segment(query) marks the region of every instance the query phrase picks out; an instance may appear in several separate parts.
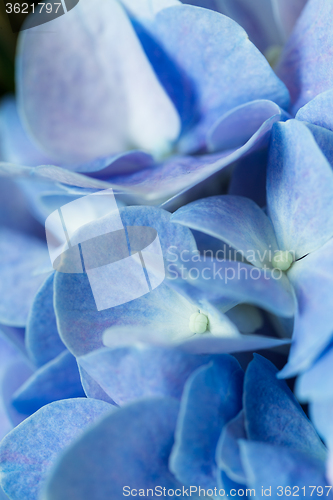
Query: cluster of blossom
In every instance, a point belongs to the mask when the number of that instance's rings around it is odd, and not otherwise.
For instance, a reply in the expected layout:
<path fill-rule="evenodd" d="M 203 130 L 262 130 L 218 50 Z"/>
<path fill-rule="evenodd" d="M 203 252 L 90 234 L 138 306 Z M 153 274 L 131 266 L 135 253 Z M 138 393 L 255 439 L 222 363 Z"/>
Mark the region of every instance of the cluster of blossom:
<path fill-rule="evenodd" d="M 127 496 L 173 496 L 199 498 L 201 489 L 213 498 L 250 496 L 271 498 L 333 496 L 333 150 L 333 0 L 93 0 L 82 0 L 65 15 L 21 32 L 17 51 L 16 96 L 5 96 L 0 105 L 0 500 L 117 500 Z M 45 238 L 45 219 L 55 210 L 86 195 L 113 188 L 123 227 L 148 226 L 158 233 L 166 274 L 164 282 L 140 298 L 98 311 L 87 274 L 52 270 Z M 106 293 L 109 286 L 120 298 L 132 285 L 130 276 L 115 283 L 102 282 L 99 293 Z M 97 222 L 107 227 L 114 216 L 111 211 Z M 88 206 L 82 220 L 93 220 Z"/>

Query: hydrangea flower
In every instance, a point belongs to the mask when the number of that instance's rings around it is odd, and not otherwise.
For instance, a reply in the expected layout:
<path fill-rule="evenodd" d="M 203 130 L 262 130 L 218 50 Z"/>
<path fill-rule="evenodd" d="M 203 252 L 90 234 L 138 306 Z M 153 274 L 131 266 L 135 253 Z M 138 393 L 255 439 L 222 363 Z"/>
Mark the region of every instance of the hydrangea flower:
<path fill-rule="evenodd" d="M 158 378 L 169 363 L 169 370 L 164 373 L 164 385 L 160 397 L 152 396 L 152 378 L 137 379 L 137 385 L 143 392 L 138 399 L 130 379 L 121 383 L 121 393 L 128 400 L 118 408 L 98 399 L 74 399 L 53 403 L 44 407 L 22 423 L 2 441 L 0 449 L 0 465 L 4 490 L 11 500 L 44 498 L 54 500 L 63 498 L 98 499 L 117 498 L 132 490 L 141 496 L 150 494 L 146 489 L 159 487 L 177 491 L 176 495 L 185 498 L 192 486 L 192 495 L 198 498 L 199 487 L 212 491 L 211 496 L 217 497 L 222 489 L 230 496 L 236 491 L 256 489 L 256 498 L 261 495 L 261 487 L 279 493 L 278 487 L 293 486 L 306 487 L 306 498 L 310 498 L 310 485 L 326 488 L 325 463 L 326 451 L 314 429 L 284 381 L 277 380 L 275 367 L 264 358 L 255 357 L 246 370 L 243 390 L 243 372 L 236 360 L 227 354 L 207 359 L 197 356 L 186 376 L 181 371 L 189 360 L 190 355 L 180 355 L 178 351 L 163 351 L 164 364 L 156 364 L 153 355 L 145 358 L 146 368 L 143 378 L 149 371 L 149 364 Z M 133 357 L 142 357 L 142 347 L 132 347 Z M 120 370 L 133 360 L 125 358 Z"/>
<path fill-rule="evenodd" d="M 51 21 L 55 34 L 48 33 L 43 44 L 29 34 L 43 31 L 43 25 L 22 32 L 17 59 L 17 106 L 13 100 L 4 100 L 1 111 L 3 160 L 15 165 L 2 166 L 7 174 L 42 177 L 76 186 L 96 189 L 111 186 L 156 203 L 190 188 L 262 144 L 274 122 L 288 116 L 282 109 L 289 106 L 289 93 L 274 73 L 265 59 L 249 40 L 244 30 L 232 20 L 216 12 L 176 2 L 124 2 L 125 6 L 115 0 L 96 3 L 82 0 L 69 14 Z M 217 154 L 194 157 L 187 153 L 208 151 Z M 99 32 L 97 44 L 91 44 L 87 29 L 93 38 Z M 47 165 L 33 170 L 21 167 Z M 179 153 L 163 160 L 164 156 L 173 152 Z"/>
<path fill-rule="evenodd" d="M 283 371 L 284 376 L 289 376 L 307 368 L 331 341 L 333 320 L 330 306 L 331 272 L 330 274 L 333 228 L 332 210 L 333 176 L 332 169 L 307 127 L 296 120 L 274 125 L 267 174 L 267 214 L 249 199 L 227 195 L 199 200 L 181 208 L 172 215 L 172 220 L 221 239 L 242 253 L 245 259 L 258 268 L 258 278 L 268 268 L 269 273 L 277 272 L 276 284 L 280 289 L 273 297 L 269 294 L 272 309 L 279 304 L 278 293 L 285 297 L 287 289 L 290 308 L 286 305 L 285 316 L 295 314 L 293 342 L 288 364 Z M 207 298 L 221 295 L 228 296 L 228 283 L 218 275 L 216 280 L 205 281 L 200 271 L 200 280 L 190 280 L 194 286 L 201 288 Z M 246 287 L 247 275 L 234 272 L 233 279 L 246 295 L 249 302 L 263 304 L 252 291 L 253 279 Z M 268 286 L 262 286 L 260 291 L 266 301 Z M 205 261 L 197 264 L 200 269 L 213 264 Z M 227 262 L 216 263 L 222 270 L 231 264 Z M 229 292 L 234 293 L 234 285 Z"/>

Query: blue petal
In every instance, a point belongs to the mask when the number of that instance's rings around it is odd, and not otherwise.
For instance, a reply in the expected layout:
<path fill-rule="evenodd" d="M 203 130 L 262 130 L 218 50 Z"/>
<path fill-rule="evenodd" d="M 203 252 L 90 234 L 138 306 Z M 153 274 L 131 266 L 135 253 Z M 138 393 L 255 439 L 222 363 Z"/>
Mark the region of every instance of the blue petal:
<path fill-rule="evenodd" d="M 159 153 L 167 151 L 180 132 L 180 121 L 175 108 L 156 77 L 125 12 L 117 1 L 107 2 L 97 0 L 93 7 L 89 1 L 81 0 L 79 4 L 66 15 L 50 21 L 48 36 L 43 36 L 44 25 L 24 30 L 21 34 L 17 65 L 18 106 L 24 121 L 29 126 L 29 132 L 47 153 L 59 161 L 77 164 L 113 154 L 134 146 Z M 49 58 L 51 52 L 55 57 Z"/>
<path fill-rule="evenodd" d="M 185 5 L 161 10 L 149 25 L 149 31 L 160 44 L 169 57 L 186 75 L 193 82 L 198 107 L 201 117 L 198 127 L 198 135 L 193 147 L 197 149 L 204 143 L 204 136 L 209 127 L 221 116 L 235 107 L 257 99 L 266 99 L 271 100 L 283 108 L 288 105 L 289 95 L 281 81 L 276 76 L 263 56 L 249 40 L 244 30 L 232 20 L 216 12 L 206 9 Z"/>
<path fill-rule="evenodd" d="M 121 405 L 141 397 L 150 396 L 164 396 L 180 399 L 184 385 L 190 374 L 200 366 L 210 360 L 209 356 L 198 356 L 186 353 L 176 349 L 167 349 L 151 346 L 140 345 L 115 349 L 101 349 L 79 358 L 78 363 L 100 386 L 112 399 L 116 404 Z"/>
<path fill-rule="evenodd" d="M 246 480 L 241 459 L 239 443 L 239 440 L 247 438 L 245 427 L 245 418 L 244 411 L 241 411 L 234 419 L 227 423 L 222 432 L 216 450 L 216 459 L 218 467 L 224 471 L 231 480 L 244 484 Z"/>
<path fill-rule="evenodd" d="M 85 428 L 103 414 L 112 410 L 112 406 L 100 401 L 88 399 L 72 399 L 56 402 L 42 408 L 7 435 L 0 445 L 0 466 L 2 481 L 2 487 L 11 500 L 18 500 L 23 498 L 27 500 L 36 500 L 40 489 L 50 468 L 55 461 L 59 453 L 82 433 Z"/>
<path fill-rule="evenodd" d="M 319 94 L 331 88 L 333 75 L 332 62 L 333 53 L 332 48 L 332 41 L 331 20 L 333 12 L 333 5 L 329 2 L 318 0 L 312 0 L 307 3 L 287 44 L 282 55 L 279 65 L 276 69 L 278 75 L 284 82 L 290 91 L 293 111 L 295 112 Z"/>
<path fill-rule="evenodd" d="M 79 365 L 78 366 L 79 370 L 81 379 L 82 386 L 87 397 L 89 398 L 98 399 L 106 402 L 110 404 L 115 405 L 114 401 L 110 398 L 97 382 Z"/>
<path fill-rule="evenodd" d="M 256 489 L 256 496 L 272 496 L 272 498 L 281 498 L 285 500 L 292 494 L 299 494 L 302 498 L 309 499 L 314 498 L 311 494 L 313 490 L 311 486 L 322 487 L 325 495 L 329 490 L 324 488 L 328 484 L 325 475 L 325 466 L 324 462 L 295 450 L 290 449 L 279 446 L 273 446 L 269 444 L 247 441 L 241 441 L 241 447 L 242 459 L 248 480 L 248 487 Z M 331 493 L 329 498 L 332 498 Z M 315 489 L 315 496 L 317 492 Z"/>
<path fill-rule="evenodd" d="M 300 258 L 322 246 L 333 234 L 333 173 L 329 164 L 317 145 L 311 133 L 304 124 L 296 120 L 274 125 L 267 175 L 267 195 L 268 211 L 273 223 L 278 243 L 281 249 L 295 253 L 296 258 Z"/>
<path fill-rule="evenodd" d="M 9 421 L 15 426 L 22 422 L 29 414 L 29 412 L 25 413 L 17 410 L 13 404 L 13 396 L 17 389 L 19 389 L 24 382 L 33 374 L 33 369 L 27 360 L 21 357 L 13 361 L 7 368 L 1 380 L 1 395 L 3 402 Z"/>
<path fill-rule="evenodd" d="M 49 157 L 33 143 L 30 137 L 26 134 L 19 116 L 15 100 L 13 97 L 5 97 L 2 101 L 0 107 L 0 121 L 1 125 L 0 129 L 1 145 L 1 160 L 6 162 L 19 164 L 27 166 L 32 166 L 43 165 L 53 163 L 52 157 Z"/>
<path fill-rule="evenodd" d="M 276 117 L 278 121 L 284 121 L 289 116 L 281 108 L 271 101 L 265 100 L 255 100 L 241 105 L 233 109 L 217 120 L 207 134 L 207 143 L 210 151 L 215 151 L 236 148 L 243 146 L 260 128 L 267 120 L 271 120 Z"/>
<path fill-rule="evenodd" d="M 44 498 L 48 500 L 61 500 L 74 497 L 83 500 L 99 499 L 103 500 L 121 498 L 133 488 L 138 490 L 132 493 L 140 496 L 140 489 L 144 490 L 143 494 L 151 496 L 152 492 L 145 491 L 160 486 L 162 496 L 164 486 L 166 490 L 182 488 L 169 471 L 168 466 L 168 460 L 173 442 L 173 436 L 178 410 L 178 403 L 171 399 L 154 399 L 138 401 L 123 408 L 104 418 L 89 430 L 62 455 L 54 468 L 44 491 Z M 184 498 L 180 491 L 179 498 Z"/>
<path fill-rule="evenodd" d="M 163 283 L 159 287 L 147 294 L 137 299 L 122 305 L 101 311 L 97 310 L 87 275 L 83 274 L 73 274 L 57 273 L 55 280 L 55 307 L 60 336 L 70 351 L 76 355 L 82 355 L 102 346 L 102 333 L 107 327 L 114 326 L 136 325 L 137 328 L 149 326 L 154 331 L 168 337 L 172 336 L 183 335 L 184 331 L 190 333 L 189 326 L 189 317 L 198 309 Z M 158 233 L 163 253 L 166 261 L 180 258 L 179 254 L 184 250 L 191 253 L 196 251 L 195 241 L 189 229 L 169 222 L 170 214 L 164 210 L 148 207 L 131 207 L 120 210 L 123 224 L 127 226 L 141 225 L 155 228 Z M 119 285 L 118 292 L 132 287 L 132 281 L 123 280 Z M 109 216 L 98 220 L 108 228 Z"/>
<path fill-rule="evenodd" d="M 52 360 L 66 349 L 59 336 L 56 321 L 53 304 L 53 292 L 54 272 L 47 279 L 37 293 L 34 299 L 29 315 L 26 330 L 26 344 L 30 359 L 39 367 Z"/>
<path fill-rule="evenodd" d="M 267 337 L 260 335 L 232 335 L 218 336 L 212 335 L 207 332 L 205 334 L 193 336 L 187 340 L 183 340 L 179 342 L 172 342 L 171 346 L 176 346 L 185 352 L 193 354 L 214 354 L 250 351 L 275 347 L 289 343 L 289 339 L 280 339 Z M 158 332 L 152 331 L 148 328 L 144 329 L 140 328 L 117 327 L 113 327 L 108 329 L 104 332 L 103 339 L 106 346 L 114 348 L 127 346 L 136 343 L 142 343 L 146 344 L 166 347 L 170 348 L 170 341 L 163 340 Z"/>
<path fill-rule="evenodd" d="M 240 252 L 240 255 L 248 261 L 253 263 L 259 267 L 270 266 L 270 251 L 274 253 L 278 249 L 272 225 L 270 221 L 263 211 L 251 200 L 246 198 L 228 195 L 212 197 L 193 202 L 181 208 L 172 215 L 171 220 L 196 230 L 201 231 L 212 236 L 220 239 Z"/>
<path fill-rule="evenodd" d="M 280 115 L 274 115 L 262 125 L 246 144 L 235 150 L 227 151 L 213 155 L 195 156 L 175 156 L 161 163 L 155 164 L 153 168 L 148 160 L 148 166 L 140 159 L 140 164 L 143 168 L 140 172 L 128 173 L 124 175 L 114 175 L 108 181 L 102 180 L 104 173 L 111 173 L 113 168 L 118 169 L 127 162 L 130 154 L 119 155 L 119 161 L 115 160 L 108 167 L 103 159 L 83 165 L 85 170 L 103 168 L 100 172 L 93 176 L 102 176 L 102 179 L 90 177 L 60 167 L 49 165 L 37 167 L 33 169 L 13 164 L 0 163 L 0 172 L 5 176 L 26 178 L 35 177 L 40 182 L 45 179 L 70 186 L 88 189 L 107 189 L 111 187 L 121 192 L 125 190 L 127 194 L 134 196 L 137 201 L 144 201 L 153 204 L 164 202 L 173 196 L 178 196 L 239 159 L 267 143 L 271 129 L 274 123 L 280 119 Z M 66 188 L 77 195 L 77 188 Z M 83 166 L 74 165 L 72 169 L 79 169 Z M 136 153 L 131 154 L 137 158 Z"/>
<path fill-rule="evenodd" d="M 319 401 L 333 399 L 333 385 L 332 370 L 331 370 L 333 359 L 333 353 L 332 346 L 329 346 L 328 350 L 307 370 L 298 377 L 296 384 L 296 394 L 299 400 L 306 402 L 311 401 Z"/>
<path fill-rule="evenodd" d="M 245 375 L 243 400 L 245 415 L 245 424 L 247 435 L 250 440 L 266 442 L 278 446 L 283 446 L 325 460 L 325 450 L 315 430 L 285 382 L 277 379 L 277 370 L 271 362 L 256 353 L 254 359 L 249 365 Z"/>
<path fill-rule="evenodd" d="M 53 360 L 46 364 L 32 375 L 14 394 L 12 403 L 15 408 L 22 413 L 32 414 L 43 406 L 57 400 L 84 397 L 85 395 L 82 386 L 76 360 L 70 353 L 65 351 Z"/>
<path fill-rule="evenodd" d="M 0 231 L 0 272 L 1 294 L 0 305 L 0 323 L 16 326 L 25 326 L 29 310 L 38 289 L 45 279 L 45 275 L 41 274 L 34 274 L 37 267 L 49 261 L 48 253 L 44 244 L 38 240 L 8 229 L 2 228 Z"/>
<path fill-rule="evenodd" d="M 215 10 L 233 19 L 244 28 L 252 42 L 263 52 L 271 45 L 280 45 L 283 41 L 281 34 L 276 23 L 273 1 L 269 0 L 252 0 L 250 3 L 246 0 L 183 0 L 183 3 L 187 3 L 210 9 Z"/>
<path fill-rule="evenodd" d="M 24 170 L 16 166 L 3 164 L 2 169 L 8 175 L 34 175 L 73 186 L 77 186 L 85 188 L 104 189 L 112 187 L 120 191 L 124 190 L 128 193 L 155 204 L 160 201 L 164 201 L 174 195 L 178 195 L 182 192 L 187 190 L 221 170 L 267 142 L 273 124 L 279 120 L 279 116 L 275 115 L 265 122 L 257 131 L 246 144 L 235 150 L 227 151 L 214 155 L 194 156 L 175 156 L 161 163 L 157 163 L 154 167 L 145 168 L 141 171 L 130 174 L 113 176 L 107 182 L 102 180 L 84 176 L 78 173 L 65 170 L 60 167 L 48 166 L 37 167 L 33 172 Z"/>
<path fill-rule="evenodd" d="M 331 398 L 321 401 L 316 401 L 310 405 L 310 412 L 311 418 L 315 426 L 319 433 L 322 437 L 327 445 L 332 449 L 333 443 L 333 432 L 332 419 L 333 403 L 333 399 Z"/>
<path fill-rule="evenodd" d="M 208 488 L 215 488 L 217 479 L 217 470 L 215 462 L 215 449 L 222 430 L 228 421 L 235 417 L 241 409 L 241 400 L 243 380 L 243 372 L 236 360 L 232 356 L 222 355 L 219 360 L 197 369 L 190 377 L 185 385 L 176 432 L 175 442 L 170 461 L 170 468 L 179 480 L 188 485 L 195 485 Z"/>
<path fill-rule="evenodd" d="M 318 95 L 304 106 L 300 108 L 296 115 L 296 119 L 300 120 L 329 129 L 329 130 L 333 131 L 333 121 L 332 116 L 329 110 L 333 105 L 333 90 L 328 90 Z"/>
<path fill-rule="evenodd" d="M 0 379 L 1 385 L 4 376 L 10 365 L 15 364 L 21 359 L 22 359 L 22 355 L 15 345 L 8 340 L 0 329 Z M 3 395 L 1 395 L 0 400 L 0 440 L 12 429 L 12 424 L 8 416 L 8 412 L 6 410 L 6 403 L 3 398 Z"/>
<path fill-rule="evenodd" d="M 73 171 L 87 173 L 95 173 L 95 176 L 106 178 L 107 176 L 121 174 L 128 174 L 152 166 L 154 162 L 152 157 L 148 154 L 140 151 L 132 151 L 103 158 L 99 158 L 86 163 L 70 164 L 59 162 L 54 158 L 48 157 L 43 153 L 26 133 L 18 113 L 15 99 L 11 97 L 5 97 L 0 104 L 0 120 L 1 126 L 0 130 L 1 144 L 1 161 L 28 166 L 49 165 L 49 164 L 60 165 Z"/>
<path fill-rule="evenodd" d="M 333 321 L 333 313 L 331 305 L 331 295 L 333 279 L 333 268 L 332 257 L 333 241 L 332 239 L 322 247 L 322 248 L 293 264 L 288 273 L 290 280 L 294 287 L 298 303 L 294 327 L 293 342 L 288 363 L 280 375 L 288 377 L 309 368 L 314 361 L 328 345 L 332 339 Z"/>
<path fill-rule="evenodd" d="M 307 127 L 311 132 L 314 138 L 322 153 L 323 153 L 330 164 L 333 168 L 333 132 L 323 127 L 311 124 L 306 122 Z"/>

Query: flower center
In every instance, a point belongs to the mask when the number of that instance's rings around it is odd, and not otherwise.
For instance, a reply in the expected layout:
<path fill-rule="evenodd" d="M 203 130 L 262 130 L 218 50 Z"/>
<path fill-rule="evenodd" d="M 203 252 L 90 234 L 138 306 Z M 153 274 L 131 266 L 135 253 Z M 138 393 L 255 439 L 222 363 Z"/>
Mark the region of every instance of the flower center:
<path fill-rule="evenodd" d="M 283 271 L 287 271 L 290 267 L 293 262 L 293 258 L 290 252 L 288 251 L 277 251 L 274 256 L 272 260 L 272 266 Z"/>
<path fill-rule="evenodd" d="M 199 312 L 195 312 L 197 313 L 193 313 L 190 317 L 189 327 L 192 333 L 199 334 L 206 332 L 208 325 L 208 318 L 206 315 Z"/>

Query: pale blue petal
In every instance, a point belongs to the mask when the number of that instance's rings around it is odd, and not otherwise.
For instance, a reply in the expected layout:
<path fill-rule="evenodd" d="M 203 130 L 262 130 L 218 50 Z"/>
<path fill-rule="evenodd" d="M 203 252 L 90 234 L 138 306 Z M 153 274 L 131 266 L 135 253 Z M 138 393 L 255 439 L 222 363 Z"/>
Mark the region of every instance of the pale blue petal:
<path fill-rule="evenodd" d="M 249 40 L 244 30 L 232 20 L 216 12 L 187 5 L 163 9 L 156 16 L 153 22 L 149 24 L 149 31 L 158 41 L 168 56 L 186 75 L 194 85 L 194 89 L 197 101 L 197 108 L 201 116 L 196 144 L 191 145 L 197 149 L 204 140 L 200 130 L 204 131 L 210 126 L 221 116 L 235 107 L 257 99 L 270 99 L 283 108 L 288 106 L 289 96 L 283 84 L 277 78 L 266 60 Z"/>
<path fill-rule="evenodd" d="M 329 347 L 312 366 L 299 376 L 296 383 L 296 395 L 300 401 L 309 402 L 307 401 L 315 402 L 324 400 L 333 399 L 333 380 L 332 373 L 333 353 L 332 346 Z"/>
<path fill-rule="evenodd" d="M 322 246 L 333 234 L 333 172 L 328 162 L 320 150 L 308 128 L 298 120 L 292 120 L 285 123 L 279 123 L 274 126 L 267 173 L 267 196 L 268 212 L 273 224 L 280 249 L 290 251 L 295 254 L 296 258 L 300 258 Z"/>
<path fill-rule="evenodd" d="M 141 397 L 156 396 L 172 397 L 176 399 L 180 399 L 185 382 L 194 370 L 209 361 L 209 356 L 192 355 L 176 349 L 166 349 L 159 347 L 143 345 L 113 349 L 101 349 L 84 356 L 78 358 L 78 363 L 100 386 L 116 404 L 121 405 Z"/>
<path fill-rule="evenodd" d="M 167 152 L 180 132 L 180 120 L 172 103 L 159 82 L 139 42 L 127 15 L 118 2 L 97 0 L 93 6 L 89 0 L 83 0 L 65 15 L 49 22 L 47 35 L 43 24 L 21 32 L 17 64 L 17 81 L 19 110 L 32 135 L 46 152 L 60 161 L 76 164 L 120 152 L 133 146 L 161 153 Z"/>
<path fill-rule="evenodd" d="M 115 405 L 114 401 L 112 400 L 95 380 L 79 365 L 78 366 L 79 370 L 81 379 L 82 386 L 87 397 L 89 398 L 98 399 L 106 402 L 110 404 Z"/>
<path fill-rule="evenodd" d="M 291 342 L 287 339 L 280 339 L 262 336 L 263 335 L 233 335 L 227 334 L 224 336 L 216 336 L 206 332 L 205 334 L 193 336 L 187 340 L 176 343 L 172 341 L 171 346 L 176 346 L 180 349 L 188 353 L 195 354 L 213 354 L 230 353 L 248 351 L 253 351 L 280 346 Z M 163 341 L 159 332 L 153 331 L 147 327 L 146 329 L 121 327 L 119 328 L 111 328 L 105 331 L 103 336 L 104 344 L 112 348 L 128 346 L 138 342 L 143 343 L 170 348 L 170 342 Z"/>
<path fill-rule="evenodd" d="M 39 165 L 52 164 L 55 160 L 51 157 L 49 157 L 33 143 L 30 137 L 28 137 L 20 119 L 14 97 L 5 97 L 0 104 L 0 129 L 1 151 L 1 161 L 29 166 L 33 167 Z"/>
<path fill-rule="evenodd" d="M 247 439 L 245 427 L 245 421 L 244 411 L 242 411 L 225 426 L 220 436 L 216 451 L 216 460 L 218 467 L 226 473 L 228 477 L 237 482 L 245 484 L 246 480 L 241 459 L 239 444 L 239 439 Z"/>
<path fill-rule="evenodd" d="M 314 138 L 322 153 L 323 153 L 330 164 L 333 168 L 333 132 L 330 130 L 323 127 L 311 124 L 306 122 L 307 127 L 311 132 Z"/>
<path fill-rule="evenodd" d="M 65 351 L 53 360 L 46 364 L 38 370 L 14 393 L 12 403 L 15 408 L 22 413 L 31 414 L 35 412 L 42 407 L 54 401 L 65 399 L 85 397 L 81 382 L 77 364 L 75 359 L 70 353 Z"/>
<path fill-rule="evenodd" d="M 260 441 L 274 445 L 289 448 L 319 459 L 325 460 L 325 449 L 318 435 L 284 380 L 277 379 L 278 371 L 272 363 L 261 356 L 255 354 L 254 359 L 249 365 L 245 374 L 243 402 L 245 415 L 245 423 L 248 439 L 256 441 Z"/>
<path fill-rule="evenodd" d="M 239 251 L 241 256 L 258 267 L 270 266 L 270 261 L 269 256 L 273 254 L 278 249 L 272 224 L 263 211 L 252 200 L 242 197 L 227 195 L 221 196 L 211 197 L 196 201 L 182 207 L 171 216 L 171 220 L 196 230 L 201 231 L 225 242 L 232 247 Z"/>
<path fill-rule="evenodd" d="M 182 399 L 175 437 L 175 442 L 170 461 L 170 468 L 179 480 L 188 485 L 194 485 L 209 488 L 216 486 L 217 478 L 217 469 L 215 461 L 215 451 L 219 437 L 223 428 L 241 409 L 241 403 L 243 379 L 243 372 L 238 363 L 233 357 L 224 355 L 218 360 L 197 369 L 190 377 L 186 383 Z"/>
<path fill-rule="evenodd" d="M 104 402 L 85 398 L 59 401 L 42 408 L 7 435 L 0 445 L 0 466 L 2 482 L 2 487 L 11 500 L 36 500 L 42 485 L 48 472 L 62 450 L 80 435 L 86 427 L 97 419 L 103 414 L 112 411 L 113 407 Z"/>
<path fill-rule="evenodd" d="M 11 364 L 14 364 L 22 358 L 22 354 L 20 352 L 13 343 L 8 340 L 0 329 L 0 378 L 1 384 L 3 378 Z M 3 397 L 0 397 L 0 440 L 12 429 L 12 424 L 9 418 L 8 413 L 6 407 L 6 403 Z"/>
<path fill-rule="evenodd" d="M 190 3 L 190 4 L 212 9 L 222 13 L 233 19 L 244 28 L 252 42 L 263 52 L 271 45 L 280 45 L 283 41 L 281 34 L 276 23 L 274 12 L 274 3 L 270 0 L 251 0 L 251 3 L 246 0 L 181 0 L 185 3 Z"/>
<path fill-rule="evenodd" d="M 9 420 L 13 426 L 15 426 L 22 422 L 29 414 L 29 412 L 25 413 L 17 410 L 13 404 L 13 396 L 17 389 L 19 389 L 24 382 L 33 374 L 33 368 L 25 358 L 18 358 L 9 364 L 1 380 L 1 388 L 0 390 L 3 404 Z"/>
<path fill-rule="evenodd" d="M 333 131 L 333 121 L 332 114 L 329 112 L 333 105 L 333 90 L 328 90 L 318 95 L 304 106 L 300 108 L 296 115 L 296 119 L 300 120 L 329 129 L 329 130 Z"/>
<path fill-rule="evenodd" d="M 40 241 L 17 232 L 8 229 L 2 228 L 0 232 L 0 281 L 1 285 L 0 312 L 0 323 L 16 326 L 25 326 L 29 310 L 37 291 L 45 279 L 45 274 L 35 274 L 35 270 L 44 263 L 49 261 L 48 253 L 45 245 Z"/>
<path fill-rule="evenodd" d="M 55 280 L 55 307 L 60 336 L 70 351 L 76 355 L 82 355 L 102 346 L 102 335 L 104 330 L 111 326 L 119 326 L 134 325 L 138 328 L 145 326 L 161 335 L 161 339 L 184 334 L 191 334 L 189 327 L 189 318 L 198 308 L 193 305 L 163 283 L 151 292 L 127 303 L 101 311 L 97 309 L 89 282 L 86 274 L 73 274 L 57 273 Z M 157 230 L 166 263 L 172 259 L 180 260 L 179 253 L 185 250 L 191 253 L 196 251 L 196 244 L 190 230 L 179 225 L 170 223 L 170 214 L 163 210 L 150 207 L 131 207 L 120 210 L 123 224 L 127 226 L 150 226 Z M 130 289 L 133 285 L 130 276 L 127 280 L 123 279 L 116 292 Z M 99 219 L 99 224 L 105 224 L 108 228 L 109 216 Z M 108 283 L 105 287 L 107 292 Z"/>
<path fill-rule="evenodd" d="M 331 341 L 333 330 L 333 313 L 331 305 L 331 298 L 333 279 L 333 263 L 332 259 L 333 243 L 332 239 L 322 248 L 293 264 L 289 271 L 288 276 L 294 287 L 298 304 L 295 319 L 293 341 L 288 363 L 281 373 L 281 376 L 289 377 L 310 367 L 315 360 Z"/>
<path fill-rule="evenodd" d="M 333 432 L 332 419 L 333 403 L 333 399 L 330 398 L 322 401 L 318 401 L 311 403 L 310 408 L 310 412 L 311 418 L 316 428 L 321 436 L 329 447 L 332 448 L 333 444 Z"/>
<path fill-rule="evenodd" d="M 152 398 L 134 403 L 116 411 L 103 419 L 86 432 L 81 438 L 71 445 L 65 453 L 60 457 L 49 478 L 44 491 L 44 500 L 62 500 L 66 498 L 85 500 L 106 500 L 122 498 L 127 493 L 128 489 L 122 489 L 126 486 L 137 489 L 135 493 L 139 496 L 139 489 L 148 490 L 160 485 L 162 496 L 164 486 L 166 490 L 182 488 L 168 469 L 168 459 L 174 439 L 173 435 L 178 411 L 178 403 L 171 399 Z M 184 498 L 180 491 L 179 498 Z"/>
<path fill-rule="evenodd" d="M 120 192 L 126 191 L 126 193 L 134 196 L 136 200 L 151 204 L 161 203 L 173 196 L 178 196 L 239 159 L 267 143 L 271 129 L 274 123 L 279 120 L 279 115 L 275 115 L 265 122 L 246 144 L 236 150 L 226 151 L 214 155 L 194 156 L 175 156 L 161 163 L 157 163 L 153 167 L 149 164 L 139 172 L 129 173 L 125 175 L 115 175 L 107 180 L 103 180 L 103 169 L 101 173 L 102 179 L 90 177 L 52 165 L 41 166 L 34 169 L 13 164 L 0 163 L 0 171 L 3 175 L 11 177 L 37 177 L 39 181 L 47 179 L 54 182 L 76 187 L 88 189 L 106 189 L 111 187 Z M 90 167 L 103 164 L 108 172 L 109 167 L 98 161 L 90 163 Z M 124 162 L 125 157 L 120 157 L 118 166 Z M 110 166 L 110 170 L 116 166 L 118 162 L 114 162 Z M 73 193 L 78 193 L 76 188 Z"/>
<path fill-rule="evenodd" d="M 218 119 L 207 133 L 207 144 L 210 151 L 217 151 L 241 147 L 254 135 L 267 120 L 275 118 L 279 121 L 284 121 L 290 116 L 282 110 L 278 105 L 271 101 L 265 100 L 255 100 L 236 107 Z"/>
<path fill-rule="evenodd" d="M 118 191 L 133 195 L 147 201 L 152 204 L 164 201 L 173 196 L 187 190 L 211 176 L 258 147 L 267 137 L 276 118 L 272 118 L 266 122 L 246 144 L 237 150 L 228 151 L 213 155 L 195 156 L 176 156 L 156 165 L 131 174 L 114 176 L 106 181 L 84 176 L 74 172 L 70 172 L 59 167 L 49 166 L 43 166 L 36 168 L 33 174 L 45 179 L 45 178 L 73 186 L 87 188 L 104 189 L 112 187 Z M 6 169 L 13 173 L 12 165 Z"/>
<path fill-rule="evenodd" d="M 292 494 L 297 493 L 304 499 L 310 499 L 317 494 L 317 489 L 312 497 L 311 493 L 314 489 L 310 486 L 322 486 L 325 496 L 329 490 L 324 487 L 328 485 L 325 475 L 325 462 L 295 450 L 290 449 L 279 446 L 273 446 L 269 444 L 250 441 L 241 441 L 241 447 L 242 459 L 248 480 L 248 487 L 254 488 L 259 495 L 263 497 L 262 488 L 266 492 L 266 496 L 274 498 L 280 498 L 286 500 L 289 498 L 289 490 Z M 328 498 L 332 498 L 332 494 L 328 494 Z"/>
<path fill-rule="evenodd" d="M 26 330 L 26 335 L 25 340 L 28 353 L 30 358 L 37 366 L 41 366 L 53 359 L 66 349 L 59 336 L 53 304 L 53 292 L 54 272 L 46 280 L 35 296 L 29 315 Z"/>
<path fill-rule="evenodd" d="M 277 68 L 277 73 L 287 86 L 291 94 L 292 108 L 295 113 L 303 106 L 319 94 L 328 90 L 332 87 L 333 69 L 332 61 L 333 51 L 331 23 L 331 19 L 333 14 L 333 6 L 330 1 L 316 0 L 310 0 L 305 7 L 285 48 Z"/>

